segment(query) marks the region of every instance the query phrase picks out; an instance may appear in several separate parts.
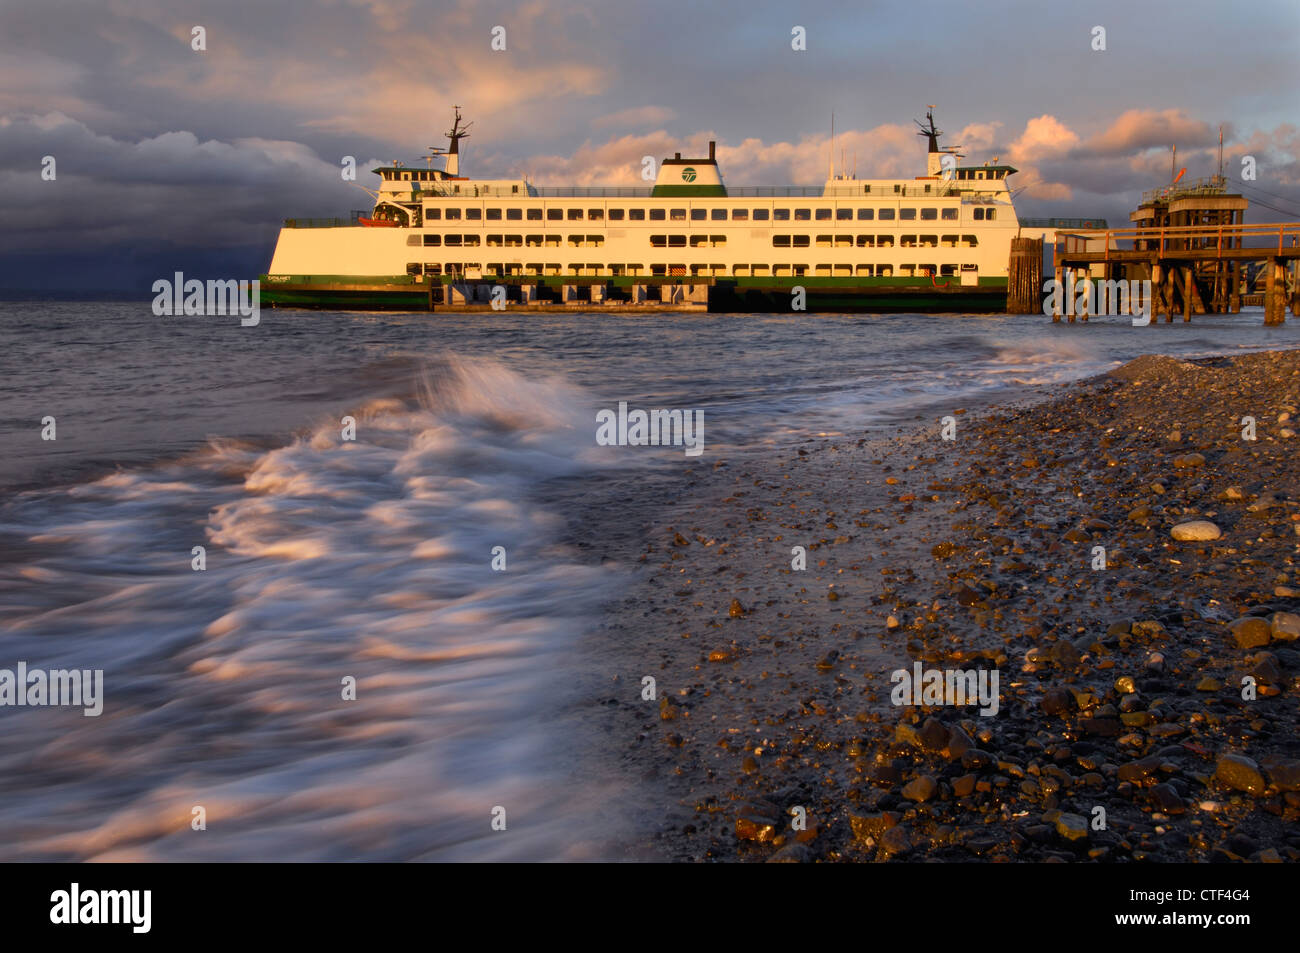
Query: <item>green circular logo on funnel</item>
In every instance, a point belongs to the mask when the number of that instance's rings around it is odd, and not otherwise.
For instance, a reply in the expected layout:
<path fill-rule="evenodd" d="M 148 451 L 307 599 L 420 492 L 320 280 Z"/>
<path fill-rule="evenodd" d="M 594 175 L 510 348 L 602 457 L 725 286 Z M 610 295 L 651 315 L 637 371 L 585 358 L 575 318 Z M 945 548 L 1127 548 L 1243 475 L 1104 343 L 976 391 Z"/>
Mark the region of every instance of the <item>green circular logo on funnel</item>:
<path fill-rule="evenodd" d="M 695 181 L 697 173 L 693 167 L 686 167 L 682 172 L 682 179 L 687 182 L 691 182 Z"/>

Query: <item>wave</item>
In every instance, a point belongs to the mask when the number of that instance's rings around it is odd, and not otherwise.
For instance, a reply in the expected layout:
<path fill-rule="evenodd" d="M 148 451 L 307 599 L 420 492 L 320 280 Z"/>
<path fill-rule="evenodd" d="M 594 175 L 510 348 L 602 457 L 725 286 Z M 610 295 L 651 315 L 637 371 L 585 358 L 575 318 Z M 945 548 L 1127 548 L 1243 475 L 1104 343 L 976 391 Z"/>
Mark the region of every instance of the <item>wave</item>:
<path fill-rule="evenodd" d="M 213 441 L 203 452 L 158 468 L 118 473 L 60 494 L 26 494 L 6 509 L 0 533 L 27 553 L 24 563 L 2 566 L 6 666 L 103 668 L 106 702 L 100 718 L 65 709 L 12 708 L 0 749 L 0 853 L 9 859 L 144 860 L 531 859 L 583 855 L 599 849 L 582 797 L 559 775 L 564 727 L 555 711 L 567 679 L 565 657 L 615 580 L 610 570 L 584 563 L 562 545 L 562 518 L 529 500 L 537 481 L 589 469 L 589 429 L 577 429 L 581 395 L 556 380 L 527 380 L 497 362 L 450 358 L 430 365 L 420 377 L 417 398 L 372 400 L 355 412 L 355 440 L 345 439 L 340 420 L 325 422 L 270 451 L 235 441 Z M 490 829 L 491 810 L 506 807 L 508 836 Z M 191 830 L 193 807 L 206 809 L 207 831 Z M 191 569 L 195 545 L 206 547 L 206 570 Z M 344 678 L 355 678 L 356 701 L 342 700 Z M 492 568 L 494 548 L 504 552 L 505 571 Z"/>

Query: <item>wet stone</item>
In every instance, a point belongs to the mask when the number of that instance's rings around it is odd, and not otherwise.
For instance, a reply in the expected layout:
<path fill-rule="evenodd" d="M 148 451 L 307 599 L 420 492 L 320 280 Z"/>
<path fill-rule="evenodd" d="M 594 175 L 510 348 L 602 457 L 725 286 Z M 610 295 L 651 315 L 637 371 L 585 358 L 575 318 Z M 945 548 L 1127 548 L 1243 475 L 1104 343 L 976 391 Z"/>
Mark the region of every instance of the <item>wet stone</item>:
<path fill-rule="evenodd" d="M 1256 795 L 1262 795 L 1267 787 L 1258 765 L 1255 761 L 1245 756 L 1232 753 L 1220 755 L 1216 765 L 1214 778 L 1226 787 Z"/>

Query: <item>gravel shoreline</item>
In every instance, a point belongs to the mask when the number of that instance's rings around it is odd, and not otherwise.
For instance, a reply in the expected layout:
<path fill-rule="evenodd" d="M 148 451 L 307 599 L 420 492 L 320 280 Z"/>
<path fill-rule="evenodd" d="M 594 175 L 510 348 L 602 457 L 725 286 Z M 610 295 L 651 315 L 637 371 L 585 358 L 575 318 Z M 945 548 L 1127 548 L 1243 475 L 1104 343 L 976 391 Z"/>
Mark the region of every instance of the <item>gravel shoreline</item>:
<path fill-rule="evenodd" d="M 616 532 L 611 550 L 640 545 L 639 572 L 587 645 L 601 659 L 588 703 L 601 722 L 602 760 L 617 758 L 642 835 L 619 849 L 624 858 L 696 861 L 1291 861 L 1300 859 L 1300 645 L 1300 577 L 1300 458 L 1293 429 L 1300 402 L 1300 351 L 1275 351 L 1186 362 L 1150 355 L 1028 406 L 952 411 L 956 440 L 943 440 L 940 421 L 887 438 L 818 438 L 773 454 L 700 463 L 690 477 L 694 496 L 667 509 L 672 519 Z M 891 672 L 923 667 L 999 675 L 999 710 L 985 718 L 974 705 L 893 705 Z M 794 546 L 805 548 L 807 569 L 792 568 Z M 644 677 L 655 678 L 655 698 L 641 698 Z M 1255 418 L 1254 440 L 1243 439 L 1243 417 Z"/>

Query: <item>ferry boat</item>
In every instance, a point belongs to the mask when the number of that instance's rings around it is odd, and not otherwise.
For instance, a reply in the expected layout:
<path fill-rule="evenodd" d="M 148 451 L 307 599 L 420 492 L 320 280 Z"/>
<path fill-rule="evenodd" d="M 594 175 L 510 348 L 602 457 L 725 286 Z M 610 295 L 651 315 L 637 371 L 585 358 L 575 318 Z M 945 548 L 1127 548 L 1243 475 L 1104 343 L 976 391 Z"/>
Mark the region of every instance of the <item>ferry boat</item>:
<path fill-rule="evenodd" d="M 380 178 L 369 214 L 355 211 L 350 219 L 289 219 L 281 229 L 269 271 L 260 277 L 262 306 L 450 311 L 511 307 L 600 309 L 643 308 L 727 311 L 955 311 L 1002 310 L 1005 306 L 1010 245 L 1020 228 L 1007 180 L 1018 170 L 1004 164 L 965 165 L 956 149 L 942 147 L 931 109 L 919 127 L 928 144 L 925 174 L 910 178 L 863 178 L 830 171 L 824 187 L 726 187 L 712 141 L 707 156 L 664 158 L 652 187 L 546 188 L 521 179 L 478 179 L 461 173 L 460 144 L 469 134 L 457 106 L 447 149 L 431 149 L 423 167 L 395 163 L 372 170 Z"/>

